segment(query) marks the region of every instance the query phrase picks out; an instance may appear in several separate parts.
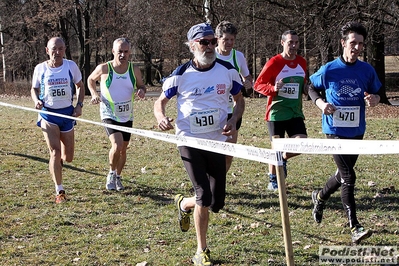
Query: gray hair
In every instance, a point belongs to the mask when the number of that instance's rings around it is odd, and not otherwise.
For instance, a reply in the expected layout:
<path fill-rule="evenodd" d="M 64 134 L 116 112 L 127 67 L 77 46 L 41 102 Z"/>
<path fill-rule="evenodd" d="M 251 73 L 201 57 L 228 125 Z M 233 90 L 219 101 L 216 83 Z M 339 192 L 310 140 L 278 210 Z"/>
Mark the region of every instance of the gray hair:
<path fill-rule="evenodd" d="M 122 37 L 115 39 L 113 43 L 113 49 L 117 44 L 122 43 L 127 43 L 129 45 L 129 49 L 131 49 L 131 45 L 130 41 L 126 38 Z"/>
<path fill-rule="evenodd" d="M 194 51 L 191 46 L 192 43 L 194 43 L 194 41 L 187 41 L 186 40 L 185 45 L 187 45 L 187 47 L 188 47 L 190 52 L 191 52 L 193 55 Z"/>

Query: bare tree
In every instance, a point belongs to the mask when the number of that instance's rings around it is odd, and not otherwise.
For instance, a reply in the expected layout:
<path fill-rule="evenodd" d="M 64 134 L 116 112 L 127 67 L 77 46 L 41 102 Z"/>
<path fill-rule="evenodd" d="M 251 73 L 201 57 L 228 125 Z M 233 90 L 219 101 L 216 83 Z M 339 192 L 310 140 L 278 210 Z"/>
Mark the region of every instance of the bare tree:
<path fill-rule="evenodd" d="M 4 45 L 3 34 L 1 25 L 2 21 L 0 16 L 0 43 L 1 47 L 2 63 L 2 67 L 3 71 L 1 72 L 3 81 L 4 83 L 6 80 L 6 68 L 4 52 Z"/>
<path fill-rule="evenodd" d="M 66 54 L 67 58 L 76 60 L 83 71 L 84 79 L 98 63 L 110 60 L 112 41 L 119 37 L 128 37 L 133 45 L 133 60 L 142 62 L 147 83 L 152 84 L 155 76 L 158 81 L 178 65 L 192 56 L 185 45 L 187 31 L 193 24 L 209 21 L 214 28 L 221 20 L 228 20 L 234 23 L 239 30 L 235 47 L 244 52 L 255 78 L 267 59 L 281 51 L 280 38 L 283 31 L 293 29 L 299 33 L 303 45 L 300 53 L 308 59 L 309 69 L 313 71 L 340 54 L 337 34 L 339 27 L 349 20 L 359 20 L 367 26 L 370 36 L 364 58 L 374 66 L 381 80 L 385 84 L 384 57 L 385 45 L 389 39 L 389 51 L 399 51 L 397 28 L 398 24 L 399 2 L 384 0 L 306 0 L 172 0 L 168 1 L 158 0 L 99 0 L 94 2 L 87 0 L 62 1 L 42 0 L 38 1 L 26 0 L 2 0 L 0 4 L 0 14 L 8 14 L 1 17 L 1 34 L 3 34 L 3 55 L 6 60 L 7 80 L 24 79 L 29 80 L 35 65 L 46 58 L 44 47 L 51 36 L 60 36 L 64 38 L 68 48 Z M 384 86 L 381 96 L 386 103 Z"/>

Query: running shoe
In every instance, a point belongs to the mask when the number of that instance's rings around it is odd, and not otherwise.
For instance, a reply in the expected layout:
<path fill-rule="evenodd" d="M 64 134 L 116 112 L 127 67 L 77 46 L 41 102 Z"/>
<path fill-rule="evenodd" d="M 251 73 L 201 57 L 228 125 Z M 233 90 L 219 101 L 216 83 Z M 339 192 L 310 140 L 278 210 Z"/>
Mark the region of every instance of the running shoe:
<path fill-rule="evenodd" d="M 277 176 L 274 174 L 269 174 L 269 179 L 268 190 L 275 191 L 278 189 Z"/>
<path fill-rule="evenodd" d="M 64 190 L 60 190 L 56 196 L 55 203 L 57 204 L 65 202 L 67 200 L 66 197 L 65 192 Z"/>
<path fill-rule="evenodd" d="M 210 252 L 209 248 L 206 248 L 204 252 L 205 252 L 209 259 L 211 258 L 210 253 Z"/>
<path fill-rule="evenodd" d="M 115 182 L 116 190 L 119 191 L 124 190 L 124 187 L 121 182 L 121 176 L 116 176 Z"/>
<path fill-rule="evenodd" d="M 373 231 L 364 229 L 364 227 L 359 224 L 358 224 L 351 229 L 351 238 L 353 243 L 358 244 L 363 240 L 369 238 L 372 234 L 372 232 Z"/>
<path fill-rule="evenodd" d="M 109 190 L 116 190 L 116 179 L 115 174 L 111 173 L 109 173 L 107 177 L 106 185 L 106 189 Z"/>
<path fill-rule="evenodd" d="M 181 208 L 181 203 L 184 198 L 184 196 L 180 194 L 177 194 L 174 199 L 174 201 L 178 210 L 178 219 L 180 228 L 182 232 L 187 232 L 190 226 L 190 220 L 191 210 L 187 211 L 183 211 Z"/>
<path fill-rule="evenodd" d="M 205 250 L 199 253 L 195 254 L 196 255 L 192 258 L 192 262 L 193 262 L 195 266 L 204 266 L 204 265 L 208 266 L 212 266 L 214 264 L 211 262 L 210 255 L 210 251 L 207 247 Z"/>
<path fill-rule="evenodd" d="M 325 201 L 318 199 L 318 195 L 319 191 L 316 190 L 312 192 L 312 201 L 314 205 L 314 210 L 313 208 L 312 214 L 314 219 L 317 223 L 321 223 L 323 215 L 324 205 L 325 207 Z"/>

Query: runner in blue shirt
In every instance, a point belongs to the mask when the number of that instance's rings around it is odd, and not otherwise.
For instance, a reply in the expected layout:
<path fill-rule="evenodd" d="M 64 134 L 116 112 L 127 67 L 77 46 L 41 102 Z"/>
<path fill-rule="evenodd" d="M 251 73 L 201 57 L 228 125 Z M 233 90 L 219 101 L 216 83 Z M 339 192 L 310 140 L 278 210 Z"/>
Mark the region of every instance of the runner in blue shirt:
<path fill-rule="evenodd" d="M 380 98 L 378 94 L 381 84 L 373 67 L 365 62 L 358 60 L 358 57 L 363 50 L 367 32 L 363 25 L 357 22 L 349 22 L 341 28 L 341 44 L 343 48 L 343 55 L 321 67 L 317 72 L 310 77 L 311 85 L 309 89 L 309 95 L 314 102 L 322 111 L 322 130 L 328 139 L 363 139 L 366 127 L 365 112 L 366 106 L 374 107 L 379 104 Z M 352 242 L 356 244 L 372 235 L 372 231 L 364 228 L 359 222 L 356 215 L 356 207 L 354 195 L 356 176 L 354 167 L 359 155 L 332 155 L 338 169 L 329 179 L 322 190 L 312 192 L 312 200 L 314 204 L 313 217 L 317 223 L 321 223 L 325 203 L 334 192 L 341 188 L 341 199 L 348 218 L 351 231 Z M 321 96 L 320 91 L 325 91 L 325 99 Z"/>

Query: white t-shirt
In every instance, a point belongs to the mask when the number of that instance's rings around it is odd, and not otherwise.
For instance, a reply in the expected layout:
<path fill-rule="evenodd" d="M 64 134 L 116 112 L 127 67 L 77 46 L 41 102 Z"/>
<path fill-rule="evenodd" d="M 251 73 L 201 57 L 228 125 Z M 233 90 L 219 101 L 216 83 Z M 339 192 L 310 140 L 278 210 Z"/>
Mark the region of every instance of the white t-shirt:
<path fill-rule="evenodd" d="M 239 93 L 242 87 L 242 83 L 238 73 L 232 65 L 217 58 L 215 62 L 209 69 L 197 69 L 190 61 L 185 64 L 178 67 L 165 81 L 163 85 L 163 92 L 168 99 L 172 99 L 173 95 L 177 97 L 177 107 L 178 113 L 175 126 L 177 135 L 183 135 L 206 139 L 222 141 L 226 141 L 226 136 L 221 134 L 227 121 L 229 94 L 235 95 Z"/>
<path fill-rule="evenodd" d="M 32 80 L 32 88 L 40 88 L 39 98 L 43 103 L 45 107 L 56 109 L 65 108 L 71 106 L 73 99 L 73 95 L 75 92 L 75 84 L 81 81 L 82 77 L 80 70 L 74 61 L 63 59 L 63 63 L 60 67 L 54 68 L 49 67 L 46 61 L 39 64 L 35 67 Z"/>

